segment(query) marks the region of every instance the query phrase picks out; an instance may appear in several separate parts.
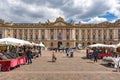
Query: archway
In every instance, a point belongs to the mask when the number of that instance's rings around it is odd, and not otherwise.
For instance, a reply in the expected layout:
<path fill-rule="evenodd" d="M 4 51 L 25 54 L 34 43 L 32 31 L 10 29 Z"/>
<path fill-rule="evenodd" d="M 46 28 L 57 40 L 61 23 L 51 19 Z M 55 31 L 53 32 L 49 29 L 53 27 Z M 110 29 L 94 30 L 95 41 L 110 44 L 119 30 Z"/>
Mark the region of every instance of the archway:
<path fill-rule="evenodd" d="M 87 46 L 91 44 L 89 41 L 87 44 Z"/>
<path fill-rule="evenodd" d="M 62 41 L 58 41 L 58 48 L 60 48 L 62 44 Z"/>

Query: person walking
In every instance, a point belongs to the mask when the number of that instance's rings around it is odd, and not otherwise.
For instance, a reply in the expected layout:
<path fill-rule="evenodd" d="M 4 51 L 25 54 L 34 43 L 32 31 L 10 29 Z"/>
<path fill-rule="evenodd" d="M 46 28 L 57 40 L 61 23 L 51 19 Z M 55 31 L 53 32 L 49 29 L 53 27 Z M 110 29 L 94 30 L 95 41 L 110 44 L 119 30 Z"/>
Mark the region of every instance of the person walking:
<path fill-rule="evenodd" d="M 39 47 L 39 53 L 38 58 L 40 56 L 41 58 L 41 47 Z"/>
<path fill-rule="evenodd" d="M 53 51 L 52 56 L 52 62 L 56 62 L 57 59 L 55 55 L 55 51 Z"/>
<path fill-rule="evenodd" d="M 99 51 L 95 48 L 93 54 L 94 58 L 94 62 L 97 62 L 97 59 Z"/>
<path fill-rule="evenodd" d="M 26 53 L 27 58 L 27 62 L 28 64 L 32 64 L 32 52 L 30 47 L 29 47 Z"/>

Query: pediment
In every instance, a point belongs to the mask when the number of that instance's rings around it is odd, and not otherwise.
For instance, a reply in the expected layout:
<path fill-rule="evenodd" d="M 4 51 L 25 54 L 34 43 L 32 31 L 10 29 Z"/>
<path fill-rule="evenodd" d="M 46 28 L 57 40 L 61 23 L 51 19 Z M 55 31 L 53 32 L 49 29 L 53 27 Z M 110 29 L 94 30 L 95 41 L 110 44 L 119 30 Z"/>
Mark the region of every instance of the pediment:
<path fill-rule="evenodd" d="M 58 22 L 53 25 L 55 26 L 66 26 L 66 24 L 62 22 Z"/>

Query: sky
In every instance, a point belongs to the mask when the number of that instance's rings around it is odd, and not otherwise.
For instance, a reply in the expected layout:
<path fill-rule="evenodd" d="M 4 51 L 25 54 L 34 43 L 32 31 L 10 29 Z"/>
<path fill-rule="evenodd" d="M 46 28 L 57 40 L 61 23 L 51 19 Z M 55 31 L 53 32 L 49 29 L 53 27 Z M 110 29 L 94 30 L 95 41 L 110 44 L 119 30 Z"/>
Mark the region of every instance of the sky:
<path fill-rule="evenodd" d="M 76 23 L 80 22 L 83 23 L 87 24 L 88 23 L 94 23 L 94 24 L 103 22 L 107 21 L 112 23 L 119 19 L 120 19 L 120 0 L 0 0 L 0 19 L 3 19 L 7 22 L 20 23 L 34 23 L 43 22 L 43 23 L 49 20 L 49 21 L 53 22 L 57 19 L 56 18 L 60 17 L 64 18 L 65 21 L 70 22 L 71 20 L 75 22 Z"/>

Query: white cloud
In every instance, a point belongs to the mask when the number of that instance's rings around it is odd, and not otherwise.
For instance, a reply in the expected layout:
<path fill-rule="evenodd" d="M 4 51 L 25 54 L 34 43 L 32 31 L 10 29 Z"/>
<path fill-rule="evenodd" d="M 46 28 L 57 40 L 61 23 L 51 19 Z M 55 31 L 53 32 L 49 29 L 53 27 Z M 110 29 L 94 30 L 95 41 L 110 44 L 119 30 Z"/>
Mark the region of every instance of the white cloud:
<path fill-rule="evenodd" d="M 41 21 L 43 22 L 48 20 L 46 19 L 50 19 L 50 21 L 54 21 L 57 17 L 61 16 L 62 17 L 66 20 L 69 18 L 73 19 L 78 20 L 78 21 L 86 18 L 90 18 L 91 20 L 91 22 L 95 22 L 95 23 L 107 20 L 108 19 L 102 18 L 97 17 L 103 15 L 107 12 L 109 12 L 113 14 L 119 18 L 120 18 L 120 1 L 118 0 L 85 0 L 0 0 L 0 13 L 1 17 L 0 18 L 7 20 L 5 21 L 22 22 L 36 22 Z M 93 21 L 96 20 L 98 21 Z"/>
<path fill-rule="evenodd" d="M 104 18 L 95 17 L 91 19 L 87 22 L 82 21 L 82 23 L 86 23 L 87 24 L 91 23 L 95 24 L 107 21 L 107 20 L 108 19 Z"/>
<path fill-rule="evenodd" d="M 119 16 L 120 12 L 120 0 L 109 0 L 108 3 L 111 7 L 109 10 L 110 13 L 112 13 L 120 18 L 120 14 Z"/>

